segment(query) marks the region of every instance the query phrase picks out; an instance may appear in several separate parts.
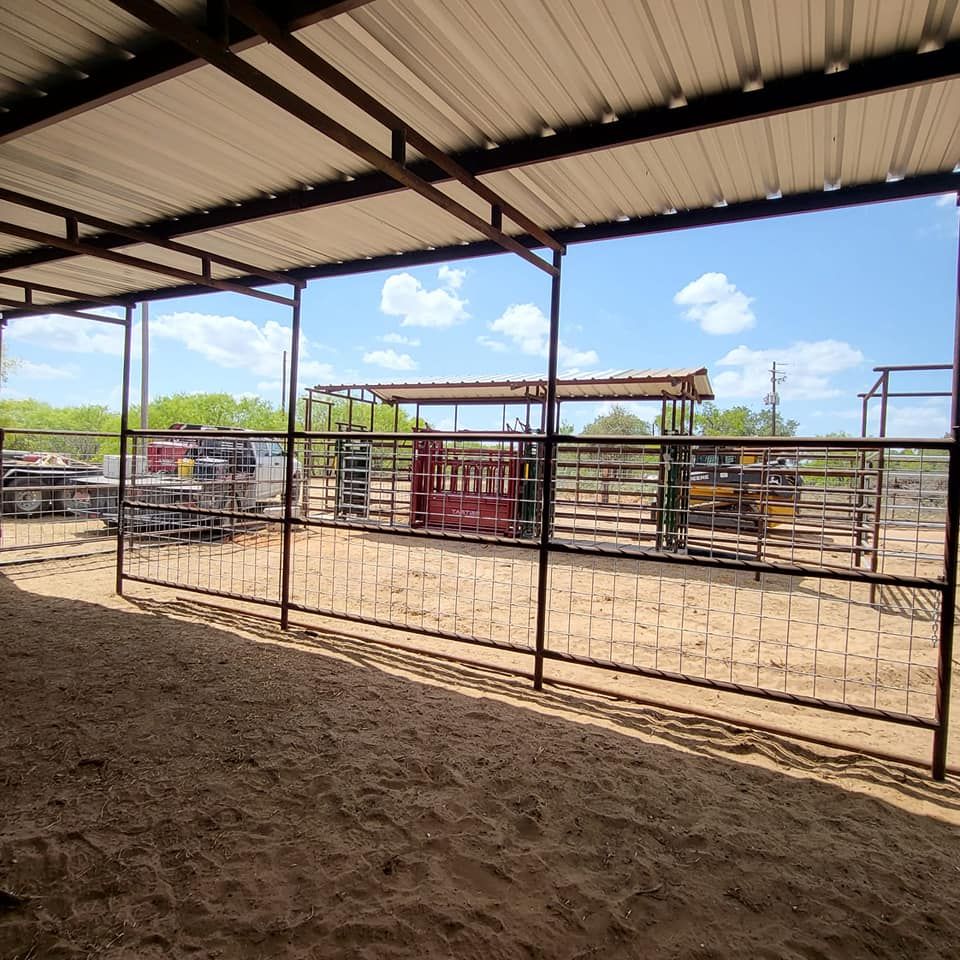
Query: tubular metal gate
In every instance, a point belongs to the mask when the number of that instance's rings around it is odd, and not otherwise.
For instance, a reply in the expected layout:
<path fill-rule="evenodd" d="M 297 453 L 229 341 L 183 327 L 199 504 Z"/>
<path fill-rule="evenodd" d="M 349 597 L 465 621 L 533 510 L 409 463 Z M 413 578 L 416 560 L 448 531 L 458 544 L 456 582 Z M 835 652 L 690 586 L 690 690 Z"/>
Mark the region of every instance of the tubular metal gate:
<path fill-rule="evenodd" d="M 356 471 L 342 432 L 296 432 L 291 488 L 278 476 L 265 497 L 236 497 L 223 477 L 158 498 L 158 483 L 134 460 L 123 501 L 120 577 L 279 607 L 282 622 L 298 611 L 530 655 L 539 680 L 548 662 L 574 664 L 874 719 L 933 731 L 935 776 L 944 776 L 946 757 L 956 557 L 949 512 L 957 502 L 956 448 L 948 440 L 631 438 L 523 436 L 534 467 L 528 484 L 487 484 L 491 515 L 529 516 L 510 536 L 481 533 L 470 511 L 448 512 L 440 529 L 423 524 L 416 495 L 430 481 L 416 434 L 366 432 L 349 435 L 369 451 L 365 511 L 352 516 L 337 505 L 345 471 Z M 504 462 L 516 445 L 516 434 L 430 434 L 455 453 L 463 476 L 483 476 L 484 465 Z M 544 478 L 549 476 L 548 529 L 543 518 Z M 160 439 L 164 433 L 130 432 L 137 440 Z M 548 447 L 556 450 L 549 473 L 542 469 Z M 284 434 L 242 434 L 282 442 Z"/>

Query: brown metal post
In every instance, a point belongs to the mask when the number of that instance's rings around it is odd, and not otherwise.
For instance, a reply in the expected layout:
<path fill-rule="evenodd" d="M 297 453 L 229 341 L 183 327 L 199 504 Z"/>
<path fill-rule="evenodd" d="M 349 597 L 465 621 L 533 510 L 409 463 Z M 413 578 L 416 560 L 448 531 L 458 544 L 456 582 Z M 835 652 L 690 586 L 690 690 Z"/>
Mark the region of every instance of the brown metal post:
<path fill-rule="evenodd" d="M 129 403 L 132 345 L 133 305 L 128 303 L 124 311 L 124 334 L 122 362 L 121 409 L 120 434 L 120 453 L 117 500 L 117 542 L 115 590 L 118 595 L 122 595 L 125 529 L 124 518 L 124 501 L 126 497 L 128 434 L 129 426 Z"/>
<path fill-rule="evenodd" d="M 944 550 L 944 587 L 941 599 L 935 717 L 938 725 L 933 740 L 932 775 L 935 780 L 942 780 L 946 777 L 949 728 L 957 584 L 958 547 L 960 543 L 960 440 L 960 242 L 958 242 L 958 258 L 953 365 L 951 395 L 950 443 L 948 450 L 948 477 Z M 957 198 L 960 205 L 960 193 Z"/>
<path fill-rule="evenodd" d="M 873 507 L 872 550 L 870 557 L 870 570 L 875 573 L 879 569 L 880 557 L 880 534 L 884 480 L 885 450 L 881 447 L 877 452 L 876 481 L 876 493 Z M 883 371 L 881 378 L 881 397 L 880 416 L 878 436 L 882 438 L 886 437 L 889 385 L 889 371 Z M 869 591 L 869 602 L 874 605 L 877 595 L 877 584 L 871 584 Z"/>
<path fill-rule="evenodd" d="M 301 288 L 295 288 L 291 328 L 290 371 L 288 389 L 287 426 L 284 497 L 283 536 L 282 540 L 280 597 L 281 609 L 281 629 L 287 629 L 289 625 L 290 580 L 292 557 L 293 495 L 297 406 L 298 372 L 301 318 Z"/>
<path fill-rule="evenodd" d="M 390 506 L 390 511 L 391 523 L 396 522 L 400 519 L 397 509 L 397 496 L 399 465 L 399 442 L 395 437 L 392 441 L 391 497 Z M 399 402 L 394 402 L 394 412 L 393 431 L 395 434 L 399 432 L 399 415 L 400 411 Z"/>
<path fill-rule="evenodd" d="M 543 679 L 549 567 L 549 558 L 553 497 L 553 475 L 557 437 L 557 379 L 562 253 L 555 251 L 553 255 L 554 274 L 551 283 L 551 299 L 547 383 L 547 391 L 544 406 L 545 416 L 541 486 L 541 517 L 536 608 L 534 689 L 541 690 L 543 686 Z"/>

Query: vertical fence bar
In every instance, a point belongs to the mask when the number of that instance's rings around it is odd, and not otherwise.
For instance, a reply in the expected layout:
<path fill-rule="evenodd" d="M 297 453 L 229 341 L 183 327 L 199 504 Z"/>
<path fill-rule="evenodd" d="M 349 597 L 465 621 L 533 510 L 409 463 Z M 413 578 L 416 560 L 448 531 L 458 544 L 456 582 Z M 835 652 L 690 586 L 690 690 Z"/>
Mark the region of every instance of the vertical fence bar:
<path fill-rule="evenodd" d="M 881 524 L 885 477 L 885 449 L 881 448 L 877 451 L 876 464 L 876 494 L 874 500 L 872 515 L 872 539 L 869 569 L 876 573 L 880 567 L 880 550 Z M 884 371 L 881 377 L 881 398 L 878 437 L 886 438 L 889 397 L 889 371 Z M 877 584 L 871 584 L 869 592 L 869 603 L 874 604 L 877 600 Z"/>
<path fill-rule="evenodd" d="M 293 493 L 297 407 L 298 372 L 301 316 L 301 287 L 296 287 L 294 291 L 294 304 L 292 308 L 291 339 L 287 409 L 287 430 L 285 470 L 284 508 L 282 537 L 280 600 L 281 604 L 281 629 L 287 629 L 289 625 L 289 605 L 293 517 Z"/>
<path fill-rule="evenodd" d="M 541 690 L 543 686 L 543 679 L 549 562 L 553 497 L 553 475 L 556 446 L 557 416 L 557 379 L 562 253 L 556 250 L 553 255 L 553 265 L 557 268 L 551 283 L 551 298 L 547 390 L 544 409 L 543 473 L 541 479 L 541 520 L 536 603 L 534 689 Z"/>
<path fill-rule="evenodd" d="M 120 447 L 117 499 L 117 541 L 115 590 L 118 595 L 123 595 L 123 572 L 125 543 L 124 502 L 126 495 L 130 384 L 132 345 L 132 330 L 134 306 L 128 303 L 124 308 L 122 378 L 121 394 Z"/>
<path fill-rule="evenodd" d="M 960 431 L 960 237 L 958 237 L 958 254 L 952 382 L 951 391 L 950 442 L 948 450 L 947 520 L 944 539 L 945 563 L 945 587 L 941 598 L 936 693 L 936 719 L 938 724 L 933 740 L 932 775 L 935 780 L 943 780 L 946 776 L 953 660 L 955 610 L 957 590 L 957 570 L 960 527 Z M 960 192 L 956 198 L 960 206 Z"/>

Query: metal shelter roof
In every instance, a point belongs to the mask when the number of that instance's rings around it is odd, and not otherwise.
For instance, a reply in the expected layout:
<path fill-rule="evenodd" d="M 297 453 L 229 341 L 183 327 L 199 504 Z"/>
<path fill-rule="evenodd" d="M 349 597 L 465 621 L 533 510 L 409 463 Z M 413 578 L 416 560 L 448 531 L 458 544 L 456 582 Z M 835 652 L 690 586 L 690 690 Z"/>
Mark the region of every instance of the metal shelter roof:
<path fill-rule="evenodd" d="M 318 385 L 311 388 L 313 392 L 333 394 L 364 389 L 386 403 L 416 403 L 422 405 L 450 405 L 464 403 L 514 404 L 532 400 L 541 403 L 546 394 L 547 380 L 541 376 L 501 376 L 450 381 L 420 381 L 386 384 L 382 383 L 326 386 Z M 684 398 L 699 401 L 713 400 L 714 396 L 706 368 L 630 370 L 585 373 L 574 377 L 561 375 L 556 383 L 558 400 L 607 401 L 680 399 Z"/>
<path fill-rule="evenodd" d="M 302 0 L 261 5 L 278 24 L 542 228 L 569 242 L 957 189 L 960 157 L 960 5 L 940 0 L 771 0 L 755 4 L 681 0 Z M 500 245 L 176 42 L 149 28 L 136 12 L 155 8 L 204 27 L 205 5 L 198 0 L 0 0 L 0 179 L 7 190 L 189 244 L 238 263 L 206 263 L 207 277 L 263 284 L 244 264 L 305 278 L 496 252 Z M 1 198 L 0 276 L 110 298 L 193 293 L 206 287 L 123 262 L 109 262 L 38 239 L 63 232 L 63 218 Z M 238 60 L 261 71 L 385 153 L 398 157 L 391 131 L 244 24 L 231 19 L 228 38 Z M 399 155 L 403 165 L 487 223 L 491 205 L 431 161 L 410 141 Z M 143 246 L 102 226 L 79 225 L 73 240 L 196 271 L 196 260 L 186 253 Z M 530 231 L 504 214 L 502 232 L 535 247 Z M 37 289 L 31 303 L 38 308 L 79 299 Z"/>

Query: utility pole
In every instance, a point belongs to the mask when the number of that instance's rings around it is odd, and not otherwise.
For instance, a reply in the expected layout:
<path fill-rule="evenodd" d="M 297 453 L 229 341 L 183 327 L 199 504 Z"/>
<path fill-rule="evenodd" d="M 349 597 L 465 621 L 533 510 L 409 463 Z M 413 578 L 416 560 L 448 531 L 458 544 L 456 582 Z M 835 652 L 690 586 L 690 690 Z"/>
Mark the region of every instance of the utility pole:
<path fill-rule="evenodd" d="M 286 412 L 286 397 L 287 367 L 287 351 L 284 349 L 282 356 L 282 373 L 281 396 L 281 412 Z"/>
<path fill-rule="evenodd" d="M 771 391 L 765 398 L 765 403 L 771 407 L 771 436 L 777 436 L 777 411 L 779 400 L 779 395 L 777 389 L 778 385 L 786 380 L 786 375 L 782 373 L 778 375 L 777 368 L 777 362 L 773 360 L 770 372 L 771 376 Z"/>

